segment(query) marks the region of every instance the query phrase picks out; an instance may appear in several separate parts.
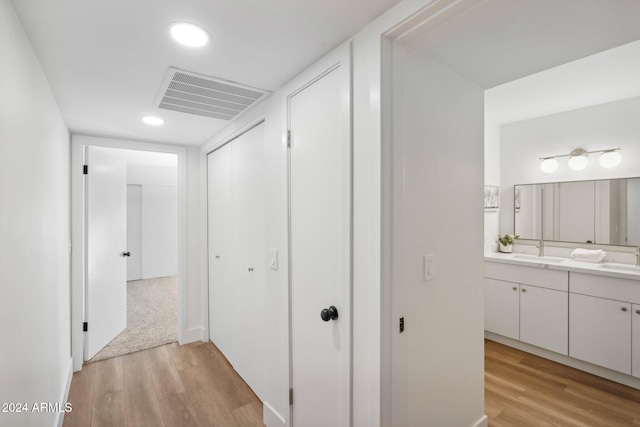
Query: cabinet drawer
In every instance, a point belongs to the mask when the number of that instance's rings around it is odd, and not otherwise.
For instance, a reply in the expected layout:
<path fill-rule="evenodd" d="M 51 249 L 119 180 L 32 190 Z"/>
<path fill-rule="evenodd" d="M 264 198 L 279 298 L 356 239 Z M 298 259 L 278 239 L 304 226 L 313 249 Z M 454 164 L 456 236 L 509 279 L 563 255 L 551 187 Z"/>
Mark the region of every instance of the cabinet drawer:
<path fill-rule="evenodd" d="M 570 292 L 575 293 L 620 301 L 630 302 L 636 304 L 640 304 L 640 281 L 610 277 L 571 272 L 569 278 L 570 288 Z"/>
<path fill-rule="evenodd" d="M 531 267 L 501 263 L 489 262 L 485 261 L 485 278 L 507 281 L 535 286 L 568 292 L 568 271 L 551 270 L 537 267 Z"/>

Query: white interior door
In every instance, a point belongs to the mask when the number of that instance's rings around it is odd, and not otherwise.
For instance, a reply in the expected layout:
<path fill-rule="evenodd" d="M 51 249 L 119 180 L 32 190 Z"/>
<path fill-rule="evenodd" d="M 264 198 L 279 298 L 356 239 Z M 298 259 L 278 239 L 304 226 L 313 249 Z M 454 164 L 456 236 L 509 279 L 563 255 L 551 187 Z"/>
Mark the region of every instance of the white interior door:
<path fill-rule="evenodd" d="M 290 164 L 291 352 L 293 400 L 292 424 L 300 427 L 330 425 L 347 427 L 350 423 L 350 349 L 351 336 L 350 315 L 350 222 L 351 148 L 349 132 L 348 73 L 342 66 L 335 69 L 289 98 L 289 110 L 291 137 Z M 338 317 L 334 320 L 322 321 L 321 311 L 332 306 L 337 309 Z"/>
<path fill-rule="evenodd" d="M 232 165 L 233 217 L 231 222 L 233 236 L 231 244 L 232 262 L 232 279 L 234 288 L 235 308 L 233 322 L 236 329 L 235 340 L 236 357 L 233 363 L 235 369 L 252 388 L 259 397 L 263 396 L 265 369 L 263 359 L 254 355 L 264 353 L 265 295 L 265 263 L 263 182 L 264 178 L 264 125 L 260 124 L 244 133 L 232 142 Z"/>
<path fill-rule="evenodd" d="M 209 263 L 209 328 L 210 338 L 226 356 L 229 361 L 234 360 L 236 354 L 234 344 L 235 321 L 234 314 L 234 291 L 231 276 L 231 258 L 230 246 L 231 242 L 232 198 L 231 153 L 231 144 L 227 144 L 208 155 L 208 241 Z"/>
<path fill-rule="evenodd" d="M 127 251 L 131 254 L 127 259 L 127 281 L 142 280 L 142 232 L 141 205 L 142 185 L 127 185 Z"/>
<path fill-rule="evenodd" d="M 126 204 L 127 198 L 126 165 L 124 161 L 118 158 L 113 149 L 97 147 L 86 147 L 86 159 L 90 169 L 86 178 L 87 269 L 86 320 L 88 324 L 88 332 L 86 336 L 86 359 L 88 360 L 126 328 L 127 322 L 126 271 L 126 259 L 123 255 L 126 250 Z"/>

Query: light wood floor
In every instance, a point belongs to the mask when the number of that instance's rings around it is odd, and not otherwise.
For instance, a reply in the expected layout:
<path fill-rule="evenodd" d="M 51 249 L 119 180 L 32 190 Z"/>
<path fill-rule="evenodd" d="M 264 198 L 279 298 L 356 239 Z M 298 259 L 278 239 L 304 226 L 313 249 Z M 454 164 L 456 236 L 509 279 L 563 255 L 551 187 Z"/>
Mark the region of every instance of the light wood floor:
<path fill-rule="evenodd" d="M 115 426 L 138 427 L 179 427 L 183 426 L 216 427 L 264 427 L 262 420 L 262 404 L 252 391 L 237 374 L 213 344 L 200 342 L 182 346 L 174 343 L 85 365 L 82 371 L 74 374 L 68 400 L 74 409 L 65 415 L 64 427 L 92 427 Z"/>
<path fill-rule="evenodd" d="M 617 426 L 640 427 L 640 391 L 604 379 L 497 343 L 485 340 L 485 414 L 489 417 L 489 427 L 592 426 L 613 427 Z"/>

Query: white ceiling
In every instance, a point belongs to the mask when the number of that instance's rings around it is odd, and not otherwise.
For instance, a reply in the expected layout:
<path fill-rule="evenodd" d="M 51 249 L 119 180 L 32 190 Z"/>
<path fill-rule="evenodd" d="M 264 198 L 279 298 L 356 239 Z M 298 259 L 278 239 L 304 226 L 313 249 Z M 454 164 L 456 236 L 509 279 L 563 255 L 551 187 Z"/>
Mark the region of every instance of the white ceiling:
<path fill-rule="evenodd" d="M 534 74 L 490 89 L 485 92 L 485 116 L 488 121 L 499 124 L 515 122 L 620 100 L 640 96 L 640 40 L 619 47 Z"/>
<path fill-rule="evenodd" d="M 464 12 L 424 27 L 421 31 L 411 35 L 404 41 L 407 45 L 440 63 L 483 88 L 488 89 L 560 65 L 640 39 L 640 1 L 602 0 L 484 0 Z"/>
<path fill-rule="evenodd" d="M 222 120 L 157 109 L 152 105 L 169 66 L 274 91 L 371 22 L 400 0 L 196 0 L 192 1 L 162 0 L 114 0 L 102 1 L 80 0 L 12 0 L 15 8 L 44 70 L 66 122 L 72 132 L 190 145 L 201 145 L 229 123 Z M 188 21 L 205 27 L 212 35 L 212 42 L 200 50 L 180 47 L 169 37 L 168 26 L 174 21 Z M 141 118 L 149 113 L 165 118 L 165 126 L 153 128 L 142 123 Z"/>

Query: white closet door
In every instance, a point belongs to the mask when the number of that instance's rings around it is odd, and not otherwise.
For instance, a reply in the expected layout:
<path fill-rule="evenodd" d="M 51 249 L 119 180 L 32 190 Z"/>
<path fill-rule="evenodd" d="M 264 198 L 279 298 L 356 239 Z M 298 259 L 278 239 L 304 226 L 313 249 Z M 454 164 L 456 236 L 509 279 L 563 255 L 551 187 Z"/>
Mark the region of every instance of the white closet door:
<path fill-rule="evenodd" d="M 231 145 L 227 144 L 208 155 L 208 241 L 209 263 L 209 327 L 210 339 L 224 354 L 232 364 L 236 357 L 234 341 L 236 333 L 234 313 L 235 299 L 233 285 L 231 277 L 231 252 L 230 247 L 232 236 L 231 232 L 232 206 Z"/>
<path fill-rule="evenodd" d="M 232 204 L 233 208 L 232 230 L 233 234 L 232 245 L 233 271 L 232 275 L 235 295 L 235 311 L 234 326 L 238 331 L 235 337 L 236 359 L 232 362 L 236 370 L 260 397 L 264 380 L 264 365 L 261 357 L 255 356 L 264 352 L 264 336 L 263 332 L 265 296 L 264 283 L 264 203 L 263 199 L 264 125 L 261 124 L 251 129 L 232 142 L 232 173 L 233 191 Z"/>
<path fill-rule="evenodd" d="M 142 280 L 142 229 L 141 206 L 141 193 L 142 195 L 141 185 L 127 185 L 127 251 L 131 253 L 127 259 L 127 281 Z"/>
<path fill-rule="evenodd" d="M 348 89 L 348 74 L 343 66 L 330 72 L 290 98 L 289 107 L 291 136 L 290 161 L 290 202 L 291 342 L 293 402 L 293 426 L 316 426 L 321 425 L 348 426 L 350 417 L 350 272 L 350 188 L 351 164 L 347 97 Z M 337 309 L 337 315 L 327 315 L 331 306 Z"/>

